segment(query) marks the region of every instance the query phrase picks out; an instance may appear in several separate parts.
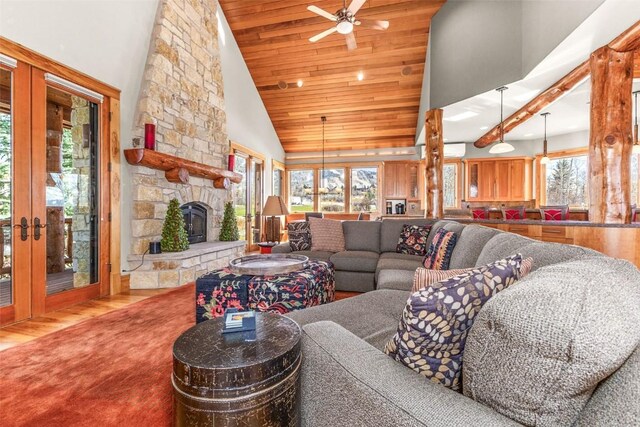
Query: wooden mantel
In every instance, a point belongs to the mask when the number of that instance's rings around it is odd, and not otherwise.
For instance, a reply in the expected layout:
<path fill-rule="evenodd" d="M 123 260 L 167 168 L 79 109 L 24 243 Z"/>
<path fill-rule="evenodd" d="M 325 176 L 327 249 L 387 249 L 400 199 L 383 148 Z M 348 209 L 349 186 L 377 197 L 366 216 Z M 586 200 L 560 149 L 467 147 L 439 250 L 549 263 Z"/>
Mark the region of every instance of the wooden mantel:
<path fill-rule="evenodd" d="M 144 166 L 154 169 L 165 171 L 165 176 L 167 180 L 171 182 L 184 184 L 188 183 L 190 175 L 212 180 L 215 188 L 224 189 L 228 189 L 231 182 L 239 184 L 242 180 L 242 176 L 237 173 L 203 164 L 156 151 L 142 148 L 124 149 L 125 158 L 129 164 Z"/>

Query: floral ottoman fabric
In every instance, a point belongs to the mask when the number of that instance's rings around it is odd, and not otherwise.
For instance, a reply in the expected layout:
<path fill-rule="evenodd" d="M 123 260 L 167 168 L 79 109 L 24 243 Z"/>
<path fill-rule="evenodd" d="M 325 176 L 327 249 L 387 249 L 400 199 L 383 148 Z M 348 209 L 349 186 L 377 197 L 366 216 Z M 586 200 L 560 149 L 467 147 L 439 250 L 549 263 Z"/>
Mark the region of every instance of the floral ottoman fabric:
<path fill-rule="evenodd" d="M 261 312 L 267 311 L 285 313 L 295 310 L 322 304 L 334 301 L 335 294 L 334 268 L 333 263 L 311 259 L 305 269 L 282 275 L 264 276 L 238 275 L 232 273 L 227 268 L 211 272 L 201 277 L 196 280 L 196 323 L 222 316 L 226 308 L 236 308 L 240 310 L 253 310 Z"/>

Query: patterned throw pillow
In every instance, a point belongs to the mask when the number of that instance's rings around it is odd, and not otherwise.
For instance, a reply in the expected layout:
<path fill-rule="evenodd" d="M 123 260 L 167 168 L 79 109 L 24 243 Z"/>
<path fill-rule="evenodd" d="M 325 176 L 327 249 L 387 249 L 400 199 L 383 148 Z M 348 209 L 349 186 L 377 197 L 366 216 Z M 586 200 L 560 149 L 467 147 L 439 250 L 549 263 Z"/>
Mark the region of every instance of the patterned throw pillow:
<path fill-rule="evenodd" d="M 472 271 L 474 268 L 472 268 L 445 270 L 434 270 L 422 268 L 416 269 L 414 276 L 411 292 L 416 292 L 437 282 Z M 520 280 L 530 273 L 533 265 L 533 258 L 529 257 L 522 261 L 520 269 Z"/>
<path fill-rule="evenodd" d="M 316 251 L 340 252 L 345 251 L 345 242 L 344 233 L 341 221 L 336 220 L 324 219 L 310 217 L 309 221 L 311 232 L 312 240 L 311 250 Z"/>
<path fill-rule="evenodd" d="M 431 229 L 431 225 L 424 226 L 404 224 L 403 229 L 397 243 L 396 252 L 406 254 L 424 256 L 427 251 L 427 239 Z"/>
<path fill-rule="evenodd" d="M 292 251 L 300 251 L 311 250 L 311 243 L 312 243 L 310 227 L 308 222 L 304 221 L 298 222 L 291 222 L 287 224 L 288 234 L 289 240 L 289 244 Z"/>
<path fill-rule="evenodd" d="M 561 210 L 551 209 L 547 209 L 545 210 L 544 211 L 544 220 L 549 221 L 561 221 L 562 219 L 562 212 Z"/>
<path fill-rule="evenodd" d="M 467 334 L 481 308 L 491 297 L 519 280 L 522 257 L 518 254 L 496 262 L 472 270 L 467 273 L 444 280 L 412 294 L 408 300 L 402 315 L 397 332 L 385 347 L 385 352 L 395 360 L 436 382 L 457 391 L 461 388 L 461 378 L 463 354 Z"/>
<path fill-rule="evenodd" d="M 452 252 L 457 242 L 457 234 L 440 227 L 437 231 L 422 262 L 424 267 L 428 269 L 443 270 L 448 270 Z"/>

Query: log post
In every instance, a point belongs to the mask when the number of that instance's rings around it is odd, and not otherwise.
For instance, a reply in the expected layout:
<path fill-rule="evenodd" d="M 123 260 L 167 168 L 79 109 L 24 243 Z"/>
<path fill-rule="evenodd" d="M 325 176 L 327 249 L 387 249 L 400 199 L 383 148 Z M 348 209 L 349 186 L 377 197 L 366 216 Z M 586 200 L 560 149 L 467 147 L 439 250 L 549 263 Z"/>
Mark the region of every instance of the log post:
<path fill-rule="evenodd" d="M 620 52 L 605 46 L 592 53 L 590 58 L 591 84 L 589 162 L 589 221 L 597 223 L 630 223 L 630 169 L 632 145 L 632 98 L 633 52 Z"/>
<path fill-rule="evenodd" d="M 168 181 L 173 183 L 188 184 L 189 180 L 189 173 L 186 168 L 178 167 L 169 170 L 165 172 L 165 177 Z"/>
<path fill-rule="evenodd" d="M 443 109 L 434 109 L 427 111 L 426 116 L 425 131 L 426 139 L 425 144 L 426 192 L 426 204 L 425 217 L 438 219 L 444 217 L 443 198 L 443 166 L 444 162 L 442 125 Z"/>

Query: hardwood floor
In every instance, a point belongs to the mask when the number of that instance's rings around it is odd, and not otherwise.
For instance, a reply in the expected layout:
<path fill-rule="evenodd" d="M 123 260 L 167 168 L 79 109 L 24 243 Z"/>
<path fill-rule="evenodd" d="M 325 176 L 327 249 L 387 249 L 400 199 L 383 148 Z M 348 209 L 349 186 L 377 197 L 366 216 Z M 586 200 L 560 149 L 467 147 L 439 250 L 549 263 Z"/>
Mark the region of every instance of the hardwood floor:
<path fill-rule="evenodd" d="M 0 351 L 35 339 L 45 335 L 74 325 L 83 321 L 127 306 L 134 303 L 168 291 L 173 288 L 167 289 L 129 290 L 120 294 L 105 297 L 85 302 L 35 318 L 0 328 Z"/>

